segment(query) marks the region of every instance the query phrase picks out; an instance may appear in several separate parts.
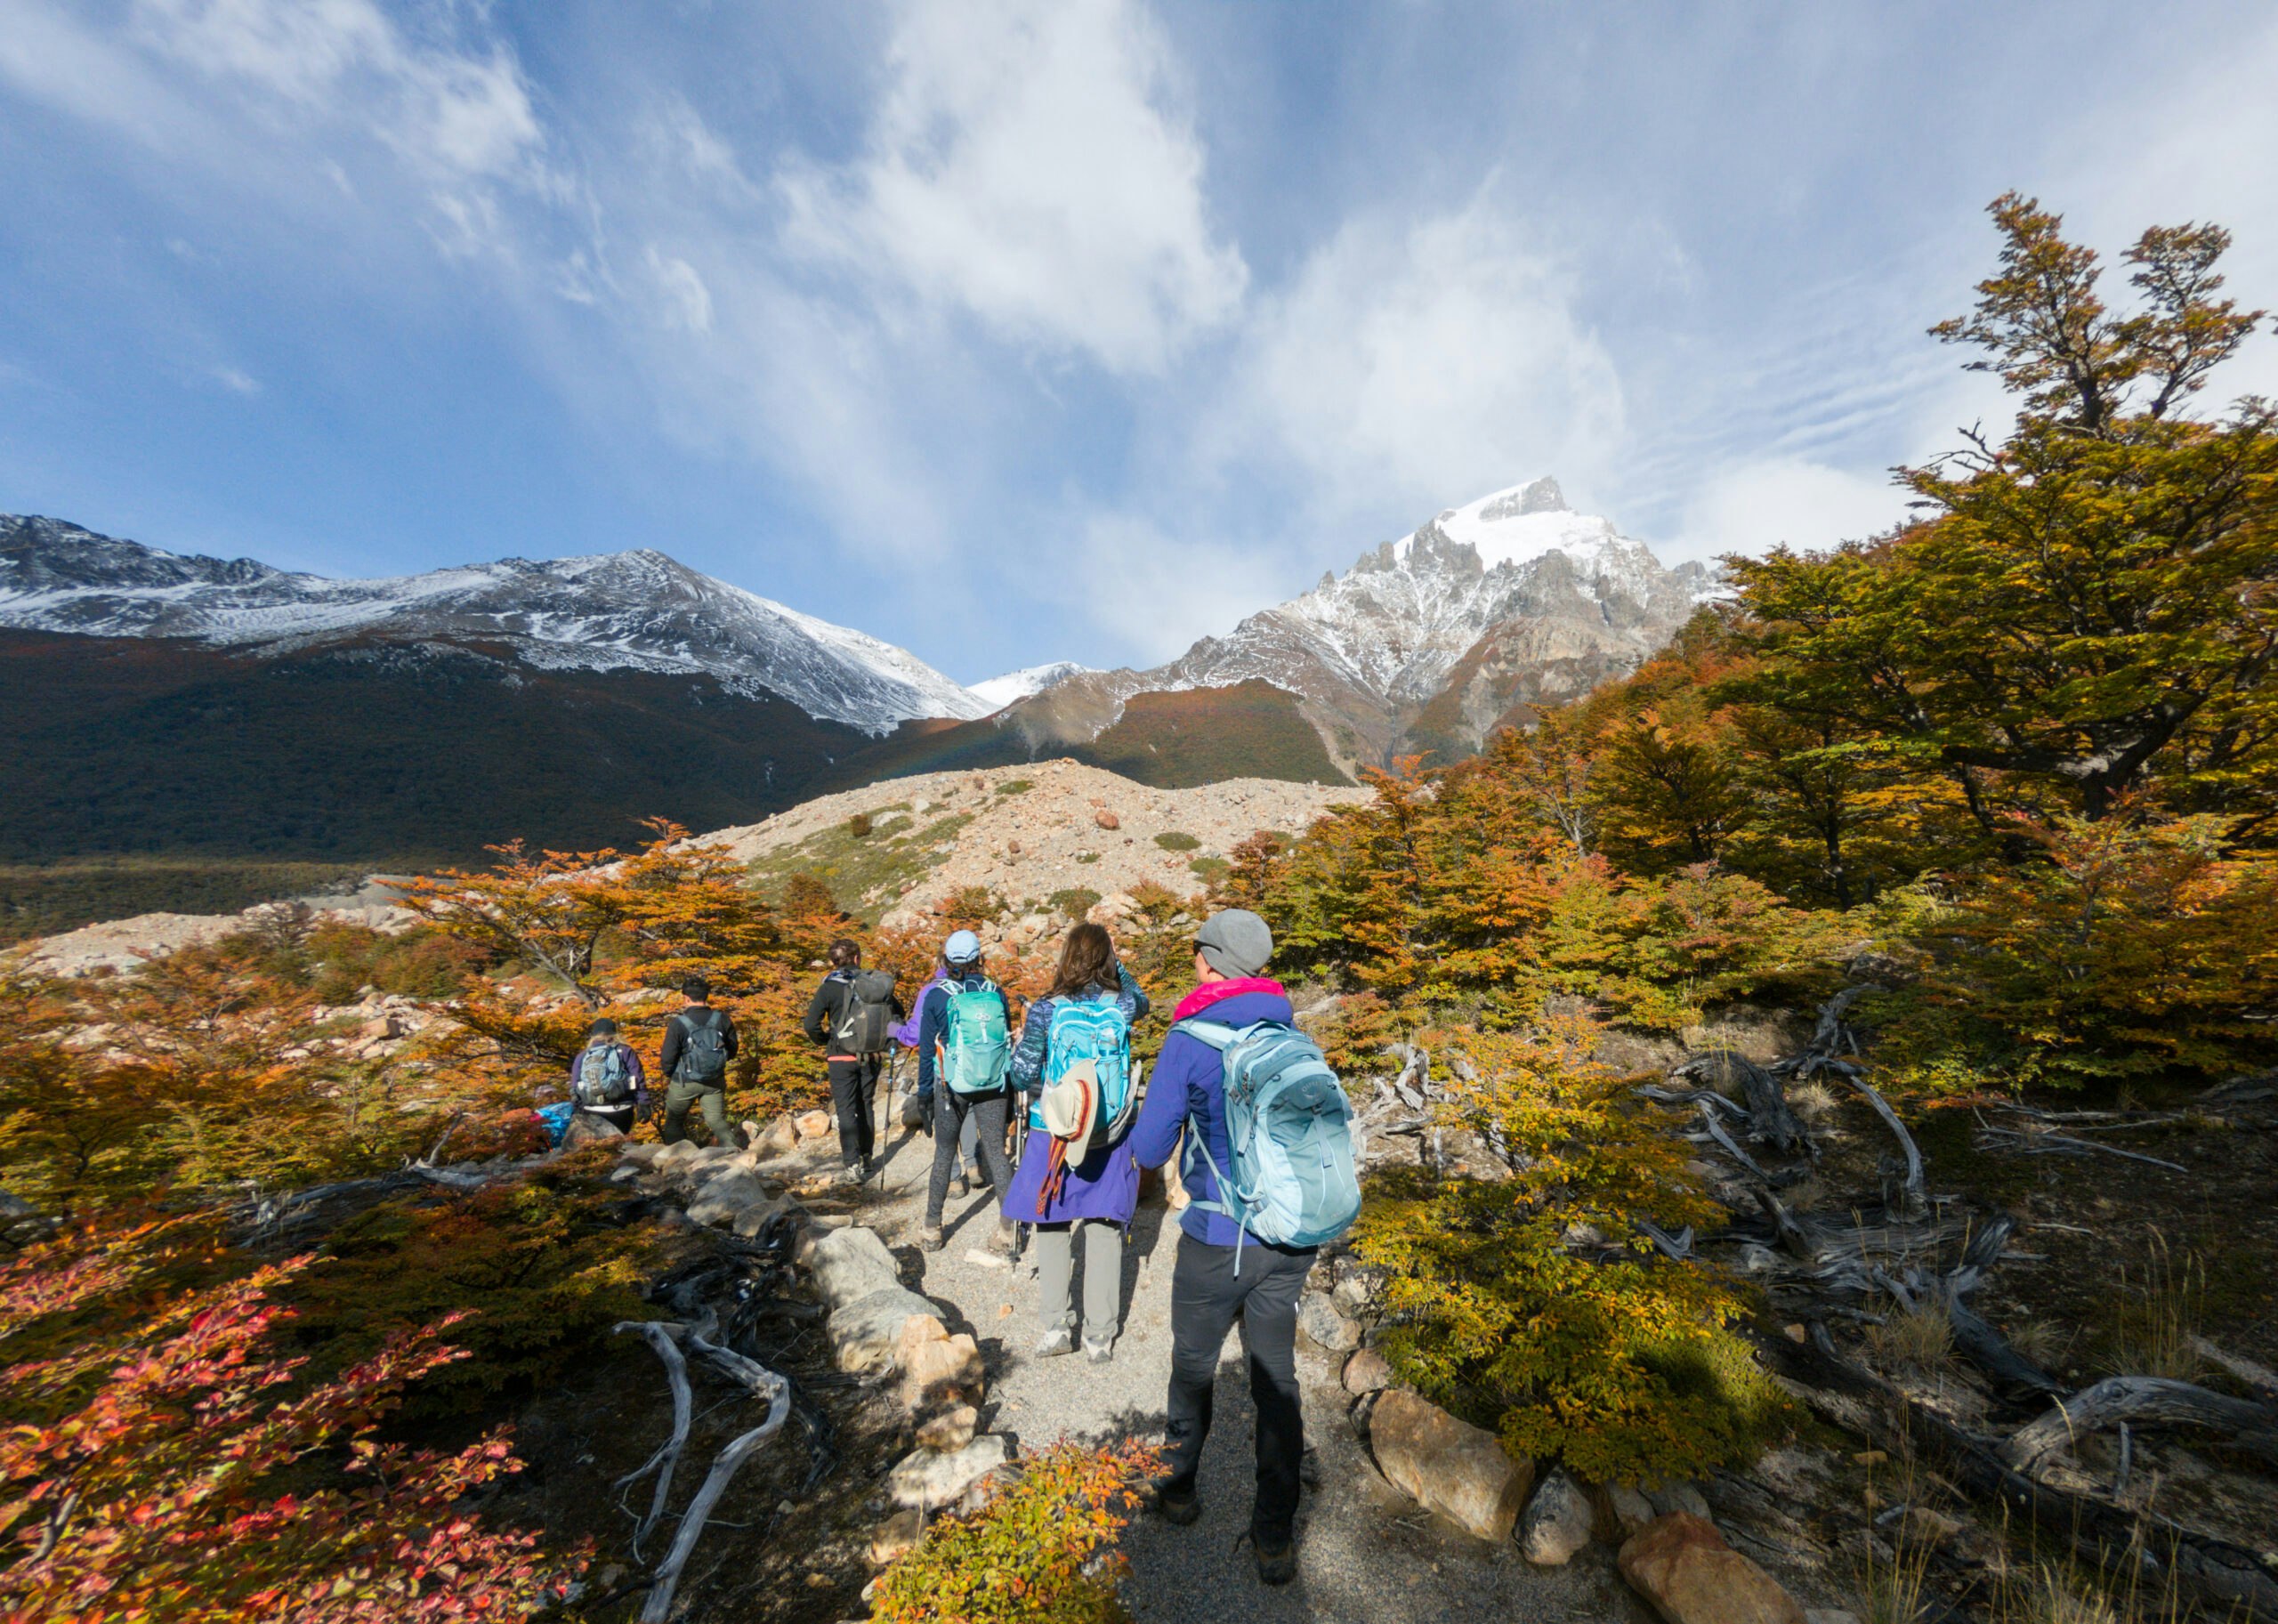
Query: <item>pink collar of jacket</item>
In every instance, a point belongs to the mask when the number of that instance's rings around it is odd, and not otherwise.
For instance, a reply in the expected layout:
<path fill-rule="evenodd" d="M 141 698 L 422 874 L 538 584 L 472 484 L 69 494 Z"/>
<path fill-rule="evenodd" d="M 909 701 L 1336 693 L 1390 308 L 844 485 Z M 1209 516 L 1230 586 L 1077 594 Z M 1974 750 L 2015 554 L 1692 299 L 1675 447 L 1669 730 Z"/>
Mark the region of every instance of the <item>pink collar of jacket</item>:
<path fill-rule="evenodd" d="M 1279 982 L 1269 978 L 1248 977 L 1201 984 L 1187 995 L 1175 1009 L 1174 1021 L 1188 1019 L 1227 998 L 1251 994 L 1264 994 L 1287 998 L 1286 990 Z"/>

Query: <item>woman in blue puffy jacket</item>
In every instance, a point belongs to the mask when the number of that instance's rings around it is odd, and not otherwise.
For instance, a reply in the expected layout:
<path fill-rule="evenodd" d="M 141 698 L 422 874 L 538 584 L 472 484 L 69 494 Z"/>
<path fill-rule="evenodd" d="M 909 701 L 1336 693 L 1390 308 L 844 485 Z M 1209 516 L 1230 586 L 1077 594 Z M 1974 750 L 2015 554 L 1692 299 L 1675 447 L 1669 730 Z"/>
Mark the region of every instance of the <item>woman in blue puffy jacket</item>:
<path fill-rule="evenodd" d="M 1071 1001 L 1115 1004 L 1125 1032 L 1125 1065 L 1134 1090 L 1138 1081 L 1128 1057 L 1128 1030 L 1149 1012 L 1149 998 L 1117 958 L 1109 933 L 1098 925 L 1083 922 L 1068 933 L 1051 990 L 1030 1007 L 1010 1067 L 1011 1086 L 1030 1101 L 1029 1137 L 1001 1209 L 1007 1219 L 1035 1226 L 1042 1335 L 1037 1351 L 1046 1357 L 1074 1351 L 1077 1318 L 1072 1298 L 1076 1230 L 1084 1239 L 1083 1348 L 1095 1363 L 1108 1361 L 1119 1329 L 1123 1236 L 1136 1207 L 1138 1173 L 1124 1132 L 1111 1142 L 1094 1144 L 1078 1163 L 1054 1165 L 1038 1102 L 1052 1071 L 1051 1033 L 1055 1010 Z"/>

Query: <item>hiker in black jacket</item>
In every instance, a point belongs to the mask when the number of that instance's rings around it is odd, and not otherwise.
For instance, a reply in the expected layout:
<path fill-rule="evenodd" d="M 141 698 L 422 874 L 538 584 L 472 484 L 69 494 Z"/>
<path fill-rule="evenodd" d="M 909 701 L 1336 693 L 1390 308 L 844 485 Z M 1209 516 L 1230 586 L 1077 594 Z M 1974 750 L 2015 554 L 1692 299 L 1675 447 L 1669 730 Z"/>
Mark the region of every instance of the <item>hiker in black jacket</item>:
<path fill-rule="evenodd" d="M 687 1138 L 689 1111 L 699 1105 L 713 1143 L 743 1148 L 747 1139 L 729 1120 L 724 1102 L 727 1066 L 738 1049 L 736 1031 L 727 1013 L 709 1006 L 709 984 L 703 977 L 691 976 L 683 983 L 684 1007 L 667 1022 L 659 1061 L 668 1080 L 662 1136 L 667 1144 Z"/>
<path fill-rule="evenodd" d="M 890 974 L 883 970 L 863 971 L 858 944 L 842 937 L 828 951 L 832 968 L 812 997 L 804 1024 L 809 1040 L 826 1046 L 828 1080 L 841 1142 L 843 1183 L 860 1184 L 872 1176 L 876 1129 L 871 1103 L 894 1026 L 906 1017 Z"/>

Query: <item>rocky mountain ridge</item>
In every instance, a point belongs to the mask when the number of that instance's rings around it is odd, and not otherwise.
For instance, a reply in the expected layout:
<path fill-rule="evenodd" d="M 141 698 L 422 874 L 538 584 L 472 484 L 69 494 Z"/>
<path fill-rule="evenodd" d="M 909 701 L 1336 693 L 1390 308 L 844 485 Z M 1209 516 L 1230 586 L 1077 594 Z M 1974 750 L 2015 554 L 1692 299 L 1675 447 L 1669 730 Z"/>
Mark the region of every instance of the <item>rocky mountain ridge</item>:
<path fill-rule="evenodd" d="M 281 570 L 254 561 L 175 554 L 48 518 L 0 514 L 0 626 L 93 636 L 178 638 L 273 658 L 356 638 L 400 645 L 502 648 L 522 664 L 543 670 L 629 670 L 710 678 L 746 698 L 771 692 L 816 717 L 881 736 L 908 719 L 979 717 L 996 708 L 902 649 L 858 631 L 834 625 L 699 572 L 652 549 L 539 562 L 514 558 L 391 578 L 339 579 Z"/>

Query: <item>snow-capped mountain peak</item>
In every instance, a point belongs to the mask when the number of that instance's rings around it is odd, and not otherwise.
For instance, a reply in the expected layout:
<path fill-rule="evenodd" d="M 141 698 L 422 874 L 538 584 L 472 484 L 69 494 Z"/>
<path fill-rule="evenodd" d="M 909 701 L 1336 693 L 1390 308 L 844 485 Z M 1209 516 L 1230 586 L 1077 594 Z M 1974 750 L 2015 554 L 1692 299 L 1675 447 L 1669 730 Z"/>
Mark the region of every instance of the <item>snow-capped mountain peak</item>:
<path fill-rule="evenodd" d="M 651 548 L 540 562 L 514 558 L 396 578 L 341 579 L 284 572 L 256 562 L 173 554 L 49 519 L 0 515 L 0 625 L 93 635 L 178 637 L 256 652 L 282 652 L 366 634 L 397 642 L 503 644 L 525 663 L 551 669 L 628 669 L 713 676 L 739 693 L 773 692 L 813 715 L 882 735 L 907 719 L 981 717 L 995 708 L 902 649 L 702 574 Z"/>
<path fill-rule="evenodd" d="M 1072 661 L 1061 661 L 1017 670 L 970 685 L 967 691 L 989 706 L 991 712 L 1050 689 L 1070 678 L 1090 674 L 1090 669 Z"/>

